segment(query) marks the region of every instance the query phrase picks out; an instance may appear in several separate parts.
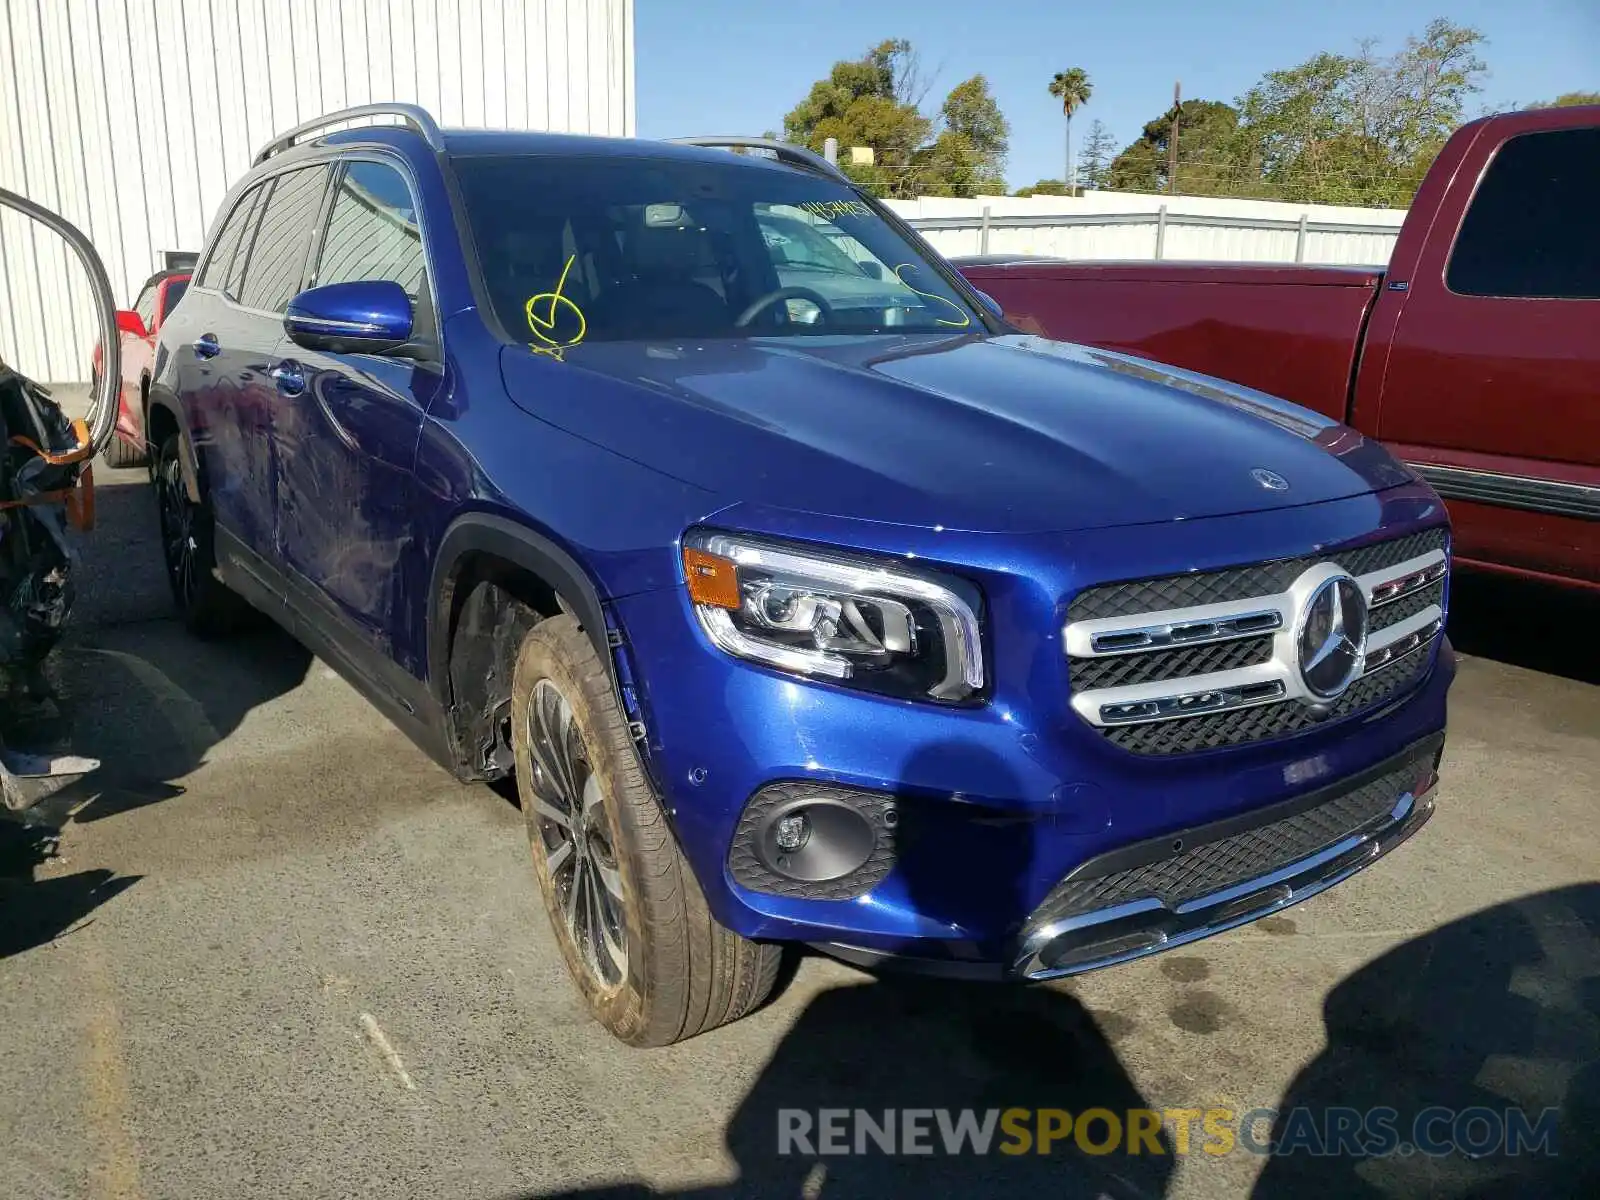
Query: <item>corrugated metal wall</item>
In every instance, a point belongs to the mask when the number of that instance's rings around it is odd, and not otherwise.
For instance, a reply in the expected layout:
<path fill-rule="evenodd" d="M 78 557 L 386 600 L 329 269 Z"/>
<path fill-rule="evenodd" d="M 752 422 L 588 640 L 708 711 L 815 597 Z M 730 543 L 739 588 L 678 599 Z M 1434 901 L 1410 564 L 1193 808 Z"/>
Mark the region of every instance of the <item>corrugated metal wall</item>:
<path fill-rule="evenodd" d="M 1159 239 L 1162 259 L 1182 260 L 1291 262 L 1299 251 L 1306 263 L 1380 265 L 1388 262 L 1406 211 L 1211 197 L 1161 196 L 1141 193 L 1089 192 L 1079 197 L 979 197 L 971 199 L 933 198 L 889 202 L 892 208 L 920 228 L 931 244 L 946 256 L 1011 253 L 1089 260 L 1137 260 L 1154 258 Z M 1302 245 L 1296 225 L 1303 220 L 1307 226 Z M 983 213 L 987 210 L 989 229 L 985 238 Z"/>
<path fill-rule="evenodd" d="M 130 304 L 141 281 L 158 268 L 163 250 L 197 250 L 227 188 L 246 171 L 256 150 L 275 133 L 336 108 L 382 100 L 420 102 L 445 125 L 547 129 L 617 135 L 634 133 L 633 0 L 0 0 L 0 185 L 62 213 L 89 234 L 106 265 L 120 304 Z M 55 235 L 11 210 L 0 210 L 0 356 L 40 381 L 86 379 L 94 332 L 88 288 L 75 259 Z"/>

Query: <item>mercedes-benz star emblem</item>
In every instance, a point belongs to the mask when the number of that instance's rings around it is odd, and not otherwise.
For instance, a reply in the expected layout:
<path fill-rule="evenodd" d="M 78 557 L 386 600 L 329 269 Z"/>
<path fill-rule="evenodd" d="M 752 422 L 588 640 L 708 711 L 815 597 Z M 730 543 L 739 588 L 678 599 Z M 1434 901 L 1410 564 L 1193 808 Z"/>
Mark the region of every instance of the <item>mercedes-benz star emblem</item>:
<path fill-rule="evenodd" d="M 1254 468 L 1250 473 L 1252 478 L 1263 488 L 1273 491 L 1287 491 L 1290 485 L 1286 478 L 1276 472 L 1263 468 Z"/>
<path fill-rule="evenodd" d="M 1333 700 L 1347 689 L 1362 667 L 1368 624 L 1368 611 L 1364 593 L 1354 579 L 1347 575 L 1335 575 L 1318 586 L 1307 602 L 1302 615 L 1298 640 L 1298 665 L 1308 691 L 1322 700 Z"/>

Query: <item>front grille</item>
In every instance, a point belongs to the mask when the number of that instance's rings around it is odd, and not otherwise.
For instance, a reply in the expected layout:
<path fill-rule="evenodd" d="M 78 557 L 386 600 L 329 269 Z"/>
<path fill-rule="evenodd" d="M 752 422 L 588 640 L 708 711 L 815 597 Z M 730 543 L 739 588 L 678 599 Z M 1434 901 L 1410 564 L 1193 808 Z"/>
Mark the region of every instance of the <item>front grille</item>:
<path fill-rule="evenodd" d="M 1372 610 L 1370 617 L 1370 629 L 1376 631 L 1398 623 L 1423 611 L 1431 605 L 1444 605 L 1444 585 L 1442 580 L 1420 590 Z"/>
<path fill-rule="evenodd" d="M 1069 604 L 1068 620 L 1072 622 L 1218 603 L 1281 592 L 1309 567 L 1321 562 L 1335 562 L 1355 577 L 1388 567 L 1444 547 L 1447 535 L 1443 526 L 1355 549 L 1209 572 L 1106 585 L 1083 591 Z"/>
<path fill-rule="evenodd" d="M 1448 530 L 1437 527 L 1351 549 L 1201 573 L 1103 585 L 1080 592 L 1068 605 L 1069 677 L 1075 708 L 1113 744 L 1139 755 L 1162 756 L 1215 749 L 1303 732 L 1326 720 L 1348 717 L 1391 700 L 1419 682 L 1431 657 L 1425 647 L 1378 665 L 1331 703 L 1310 703 L 1316 698 L 1294 686 L 1297 675 L 1274 675 L 1274 635 L 1208 625 L 1205 613 L 1174 612 L 1224 604 L 1277 614 L 1278 628 L 1291 632 L 1299 616 L 1287 590 L 1306 572 L 1328 563 L 1357 578 L 1378 573 L 1381 579 L 1403 581 L 1413 578 L 1416 568 L 1397 569 L 1428 554 L 1447 551 Z M 1442 619 L 1447 581 L 1439 578 L 1369 609 L 1369 644 L 1382 644 L 1381 632 L 1411 621 L 1390 635 L 1391 642 L 1417 628 L 1431 608 Z M 1211 680 L 1216 674 L 1251 668 L 1265 692 L 1237 692 L 1239 677 Z M 1170 681 L 1173 686 L 1153 708 L 1148 684 Z M 1258 702 L 1273 687 L 1282 699 Z M 1082 629 L 1083 622 L 1105 622 Z"/>
<path fill-rule="evenodd" d="M 1170 721 L 1108 727 L 1103 731 L 1110 742 L 1141 755 L 1171 755 L 1230 746 L 1303 732 L 1327 721 L 1350 716 L 1403 692 L 1419 680 L 1428 664 L 1427 655 L 1416 652 L 1399 661 L 1395 667 L 1356 681 L 1332 706 L 1326 716 L 1319 717 L 1306 705 L 1292 701 L 1263 705 L 1227 712 L 1179 718 Z"/>
<path fill-rule="evenodd" d="M 1204 829 L 1180 837 L 1187 848 L 1122 869 L 1108 869 L 1092 860 L 1056 885 L 1028 921 L 1031 928 L 1153 896 L 1169 908 L 1272 872 L 1313 855 L 1358 832 L 1369 832 L 1385 824 L 1403 792 L 1414 787 L 1439 750 L 1436 738 L 1407 753 L 1398 764 L 1374 778 L 1289 815 L 1207 841 Z M 1176 836 L 1162 839 L 1165 844 L 1181 840 Z M 1127 862 L 1125 852 L 1113 859 Z"/>

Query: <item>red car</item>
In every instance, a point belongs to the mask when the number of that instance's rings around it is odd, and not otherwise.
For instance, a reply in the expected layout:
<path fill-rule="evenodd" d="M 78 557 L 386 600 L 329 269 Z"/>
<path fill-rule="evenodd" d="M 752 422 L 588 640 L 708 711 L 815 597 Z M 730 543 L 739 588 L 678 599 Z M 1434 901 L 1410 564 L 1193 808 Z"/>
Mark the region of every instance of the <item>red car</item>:
<path fill-rule="evenodd" d="M 968 279 L 995 299 L 1018 327 L 1047 336 L 1131 353 L 1259 388 L 1336 418 L 1385 443 L 1443 496 L 1454 519 L 1456 558 L 1465 565 L 1600 591 L 1600 240 L 1593 208 L 1600 185 L 1600 106 L 1524 111 L 1477 120 L 1457 132 L 1433 164 L 1407 216 L 1387 269 L 1234 264 L 955 260 Z"/>
<path fill-rule="evenodd" d="M 145 421 L 149 381 L 153 366 L 155 340 L 160 328 L 188 287 L 191 274 L 186 270 L 157 272 L 144 283 L 132 308 L 118 311 L 116 315 L 121 351 L 119 402 L 115 434 L 104 450 L 104 459 L 110 467 L 142 466 L 147 460 Z M 92 355 L 93 379 L 98 380 L 102 359 L 101 348 L 97 342 Z"/>

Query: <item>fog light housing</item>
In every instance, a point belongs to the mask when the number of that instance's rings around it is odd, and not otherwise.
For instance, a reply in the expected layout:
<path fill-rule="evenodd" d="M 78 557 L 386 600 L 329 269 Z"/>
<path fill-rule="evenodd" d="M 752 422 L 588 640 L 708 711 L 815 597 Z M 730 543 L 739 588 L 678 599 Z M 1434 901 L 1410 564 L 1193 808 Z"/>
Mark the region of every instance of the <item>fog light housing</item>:
<path fill-rule="evenodd" d="M 752 796 L 740 818 L 729 852 L 728 869 L 736 884 L 754 891 L 815 899 L 854 899 L 871 890 L 887 875 L 895 860 L 896 824 L 895 797 L 882 793 L 802 781 L 786 781 L 765 786 Z"/>

